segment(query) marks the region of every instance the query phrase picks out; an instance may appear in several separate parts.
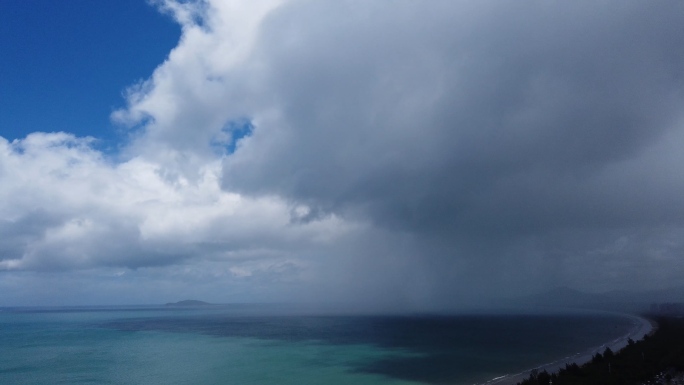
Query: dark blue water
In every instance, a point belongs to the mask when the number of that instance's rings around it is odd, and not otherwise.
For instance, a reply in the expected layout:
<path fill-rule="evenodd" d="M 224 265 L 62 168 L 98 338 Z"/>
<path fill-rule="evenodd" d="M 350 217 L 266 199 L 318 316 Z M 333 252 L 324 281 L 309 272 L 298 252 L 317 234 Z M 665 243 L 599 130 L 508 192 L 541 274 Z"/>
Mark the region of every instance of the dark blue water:
<path fill-rule="evenodd" d="M 408 316 L 358 316 L 284 315 L 277 312 L 256 312 L 237 307 L 186 309 L 150 308 L 10 309 L 0 310 L 0 384 L 88 383 L 125 384 L 451 384 L 482 382 L 506 373 L 513 373 L 596 346 L 627 333 L 634 324 L 631 318 L 604 314 L 510 315 Z"/>

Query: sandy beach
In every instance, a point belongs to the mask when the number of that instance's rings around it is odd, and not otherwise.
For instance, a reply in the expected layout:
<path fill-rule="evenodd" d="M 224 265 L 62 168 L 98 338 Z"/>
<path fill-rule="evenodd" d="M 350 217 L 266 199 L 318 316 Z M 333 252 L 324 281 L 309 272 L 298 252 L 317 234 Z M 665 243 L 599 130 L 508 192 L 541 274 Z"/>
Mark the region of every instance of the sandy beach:
<path fill-rule="evenodd" d="M 536 369 L 540 371 L 546 370 L 549 373 L 556 372 L 567 364 L 575 363 L 581 365 L 591 360 L 596 353 L 601 353 L 609 346 L 615 353 L 626 346 L 630 338 L 635 341 L 642 339 L 645 335 L 652 333 L 657 325 L 651 320 L 641 317 L 630 315 L 634 322 L 634 326 L 630 332 L 623 336 L 614 340 L 592 348 L 586 351 L 582 352 L 551 362 L 535 367 L 530 368 L 524 371 L 517 373 L 504 375 L 485 382 L 483 385 L 514 385 L 521 381 L 529 376 L 531 370 Z"/>

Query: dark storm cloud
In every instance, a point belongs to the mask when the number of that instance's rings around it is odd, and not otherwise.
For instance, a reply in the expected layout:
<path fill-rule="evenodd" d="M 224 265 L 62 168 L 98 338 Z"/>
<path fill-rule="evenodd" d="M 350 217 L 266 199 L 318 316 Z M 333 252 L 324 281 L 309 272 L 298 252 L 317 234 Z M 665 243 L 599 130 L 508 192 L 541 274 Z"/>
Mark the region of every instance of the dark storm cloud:
<path fill-rule="evenodd" d="M 429 2 L 364 2 L 295 2 L 276 11 L 267 21 L 254 54 L 261 106 L 268 114 L 255 114 L 256 130 L 224 164 L 224 185 L 227 189 L 259 194 L 278 194 L 313 207 L 317 213 L 335 213 L 348 218 L 367 219 L 379 227 L 400 234 L 416 236 L 416 263 L 437 256 L 470 260 L 470 271 L 487 270 L 484 260 L 516 260 L 520 273 L 533 264 L 540 266 L 538 273 L 570 280 L 584 273 L 566 267 L 573 259 L 579 263 L 597 247 L 604 247 L 623 236 L 648 237 L 655 244 L 667 236 L 644 232 L 645 227 L 676 231 L 684 225 L 684 175 L 679 167 L 684 136 L 684 5 L 680 2 Z M 622 277 L 652 262 L 655 273 L 644 279 L 653 284 L 668 265 L 650 260 L 644 248 L 613 251 L 623 259 Z M 610 265 L 610 260 L 598 258 L 593 265 Z M 681 261 L 669 265 L 682 272 Z M 597 239 L 586 242 L 588 231 Z"/>
<path fill-rule="evenodd" d="M 644 166 L 656 173 L 659 163 L 628 162 L 639 158 L 667 134 L 681 130 L 682 85 L 684 62 L 682 19 L 684 7 L 678 2 L 576 3 L 561 4 L 500 2 L 482 4 L 401 2 L 389 10 L 378 3 L 354 8 L 349 2 L 336 4 L 303 2 L 292 5 L 270 20 L 259 59 L 269 64 L 265 76 L 281 116 L 259 128 L 264 134 L 248 143 L 266 154 L 246 154 L 228 162 L 224 185 L 252 191 L 280 193 L 330 211 L 360 211 L 382 225 L 415 231 L 500 232 L 534 231 L 565 226 L 620 227 L 661 220 L 680 223 L 684 216 L 681 199 L 658 205 L 664 178 L 681 178 L 679 174 L 656 176 L 632 174 Z M 310 21 L 311 14 L 323 15 L 320 21 Z"/>

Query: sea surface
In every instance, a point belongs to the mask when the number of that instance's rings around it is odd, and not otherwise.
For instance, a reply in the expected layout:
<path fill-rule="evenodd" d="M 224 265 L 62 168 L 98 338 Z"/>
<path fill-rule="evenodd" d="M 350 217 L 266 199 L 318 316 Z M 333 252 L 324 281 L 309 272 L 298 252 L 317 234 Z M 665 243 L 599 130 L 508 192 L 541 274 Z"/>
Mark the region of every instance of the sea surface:
<path fill-rule="evenodd" d="M 194 384 L 198 385 L 219 384 L 297 385 L 304 384 L 479 384 L 507 373 L 517 373 L 544 363 L 599 347 L 605 342 L 626 334 L 635 326 L 633 318 L 618 315 L 593 313 L 492 315 L 433 315 L 351 316 L 302 314 L 246 305 L 227 305 L 206 308 L 132 307 L 42 308 L 0 308 L 0 384 Z"/>

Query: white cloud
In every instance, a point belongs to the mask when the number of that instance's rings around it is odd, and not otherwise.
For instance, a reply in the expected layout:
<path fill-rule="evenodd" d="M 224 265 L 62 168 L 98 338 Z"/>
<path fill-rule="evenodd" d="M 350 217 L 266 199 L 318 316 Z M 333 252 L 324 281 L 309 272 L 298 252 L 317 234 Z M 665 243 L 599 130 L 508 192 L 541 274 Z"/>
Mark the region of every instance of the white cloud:
<path fill-rule="evenodd" d="M 11 143 L 0 138 L 0 161 L 3 182 L 0 188 L 0 212 L 3 227 L 12 229 L 15 234 L 1 241 L 0 268 L 6 270 L 32 270 L 79 269 L 105 266 L 137 268 L 147 266 L 175 264 L 190 260 L 229 260 L 270 258 L 324 246 L 350 227 L 333 215 L 306 223 L 292 223 L 290 205 L 276 197 L 251 198 L 221 190 L 219 185 L 220 157 L 206 163 L 197 171 L 195 180 L 191 181 L 178 174 L 170 178 L 164 166 L 138 156 L 122 163 L 112 163 L 91 147 L 91 139 L 78 138 L 64 133 L 36 133 Z"/>
<path fill-rule="evenodd" d="M 130 88 L 127 95 L 128 107 L 113 114 L 115 120 L 132 125 L 144 122 L 144 134 L 135 145 L 135 151 L 158 156 L 167 151 L 179 150 L 194 151 L 194 156 L 204 154 L 213 139 L 221 136 L 221 128 L 231 119 L 244 118 L 245 106 L 252 95 L 247 83 L 249 80 L 245 73 L 253 63 L 247 63 L 264 18 L 281 4 L 281 0 L 182 2 L 168 0 L 158 2 L 163 10 L 170 12 L 181 25 L 183 32 L 179 45 L 171 51 L 167 60 L 156 69 L 150 79 Z"/>

